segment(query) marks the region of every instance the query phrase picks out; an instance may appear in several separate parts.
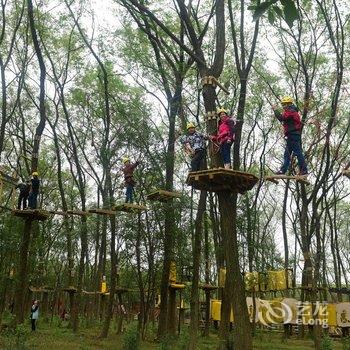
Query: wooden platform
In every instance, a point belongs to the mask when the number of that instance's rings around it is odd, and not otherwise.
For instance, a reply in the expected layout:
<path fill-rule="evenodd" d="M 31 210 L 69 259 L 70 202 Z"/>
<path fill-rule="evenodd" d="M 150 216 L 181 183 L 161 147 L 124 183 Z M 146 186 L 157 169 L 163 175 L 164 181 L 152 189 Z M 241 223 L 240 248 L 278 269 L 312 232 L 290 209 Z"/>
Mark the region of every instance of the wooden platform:
<path fill-rule="evenodd" d="M 170 283 L 169 286 L 169 288 L 174 289 L 183 289 L 187 286 L 185 284 L 179 283 Z"/>
<path fill-rule="evenodd" d="M 350 179 L 350 169 L 346 169 L 342 171 L 342 175 L 343 175 Z"/>
<path fill-rule="evenodd" d="M 220 287 L 216 286 L 215 286 L 207 284 L 202 284 L 204 285 L 199 285 L 199 288 L 205 291 L 213 291 L 218 289 Z"/>
<path fill-rule="evenodd" d="M 12 211 L 12 215 L 26 219 L 42 221 L 47 220 L 50 216 L 50 212 L 45 210 L 39 209 L 27 209 L 23 210 L 13 209 Z"/>
<path fill-rule="evenodd" d="M 89 209 L 88 212 L 91 213 L 101 215 L 108 215 L 106 216 L 116 215 L 116 212 L 114 210 L 106 209 L 101 209 L 98 208 L 94 209 Z"/>
<path fill-rule="evenodd" d="M 177 192 L 172 192 L 164 190 L 159 189 L 159 190 L 153 192 L 147 195 L 147 199 L 151 201 L 167 202 L 168 201 L 174 198 L 179 198 L 181 197 L 181 193 Z"/>
<path fill-rule="evenodd" d="M 77 288 L 73 286 L 67 286 L 69 287 L 62 288 L 62 291 L 70 292 L 71 293 L 75 293 L 77 292 Z"/>
<path fill-rule="evenodd" d="M 33 292 L 42 293 L 48 293 L 53 291 L 54 289 L 54 288 L 46 286 L 40 287 L 30 286 L 28 287 L 29 291 Z"/>
<path fill-rule="evenodd" d="M 140 205 L 136 204 L 124 203 L 123 204 L 117 205 L 114 207 L 112 208 L 116 211 L 131 212 L 136 212 L 140 211 L 147 210 L 147 207 L 145 206 Z"/>
<path fill-rule="evenodd" d="M 300 182 L 306 184 L 306 185 L 310 185 L 310 183 L 307 178 L 307 175 L 274 175 L 265 177 L 266 182 L 267 181 L 270 181 L 276 184 L 280 183 L 277 181 L 279 180 L 295 180 L 296 182 Z"/>
<path fill-rule="evenodd" d="M 226 191 L 242 194 L 252 189 L 259 179 L 255 175 L 248 173 L 234 170 L 230 169 L 218 168 L 204 170 L 196 172 L 189 172 L 186 182 L 194 188 L 200 190 L 206 190 L 211 192 L 215 192 Z"/>

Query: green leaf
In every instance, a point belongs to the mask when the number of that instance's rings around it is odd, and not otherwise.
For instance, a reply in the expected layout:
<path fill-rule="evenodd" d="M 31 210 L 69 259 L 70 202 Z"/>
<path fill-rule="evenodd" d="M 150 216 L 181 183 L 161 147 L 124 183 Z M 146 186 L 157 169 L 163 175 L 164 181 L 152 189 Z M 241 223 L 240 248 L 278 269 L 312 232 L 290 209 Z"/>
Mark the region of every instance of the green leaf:
<path fill-rule="evenodd" d="M 293 22 L 299 18 L 299 14 L 297 9 L 293 0 L 280 0 L 284 8 L 283 7 L 284 13 L 284 18 L 288 25 L 291 27 L 293 26 Z"/>
<path fill-rule="evenodd" d="M 274 0 L 271 0 L 263 2 L 262 3 L 256 6 L 255 5 L 255 10 L 253 15 L 253 19 L 256 20 L 262 16 L 275 1 Z"/>
<path fill-rule="evenodd" d="M 274 7 L 273 5 L 273 9 L 275 13 L 279 18 L 283 18 L 283 12 L 279 6 L 275 5 Z"/>
<path fill-rule="evenodd" d="M 273 9 L 269 9 L 268 14 L 268 19 L 270 24 L 273 25 L 276 19 L 275 15 L 275 11 L 274 13 Z"/>

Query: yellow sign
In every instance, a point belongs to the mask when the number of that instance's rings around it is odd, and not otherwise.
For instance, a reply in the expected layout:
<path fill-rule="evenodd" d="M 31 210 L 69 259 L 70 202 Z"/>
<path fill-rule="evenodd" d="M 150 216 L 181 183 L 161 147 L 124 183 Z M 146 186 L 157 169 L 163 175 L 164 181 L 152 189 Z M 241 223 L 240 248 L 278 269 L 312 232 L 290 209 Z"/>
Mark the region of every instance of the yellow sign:
<path fill-rule="evenodd" d="M 176 283 L 177 275 L 176 268 L 176 264 L 173 260 L 170 264 L 170 270 L 169 277 L 169 281 L 173 283 Z"/>
<path fill-rule="evenodd" d="M 106 282 L 102 282 L 101 285 L 101 293 L 106 293 L 107 291 L 107 283 Z"/>
<path fill-rule="evenodd" d="M 220 288 L 224 288 L 225 287 L 226 275 L 226 269 L 225 267 L 221 267 L 219 273 L 219 279 L 218 283 Z"/>

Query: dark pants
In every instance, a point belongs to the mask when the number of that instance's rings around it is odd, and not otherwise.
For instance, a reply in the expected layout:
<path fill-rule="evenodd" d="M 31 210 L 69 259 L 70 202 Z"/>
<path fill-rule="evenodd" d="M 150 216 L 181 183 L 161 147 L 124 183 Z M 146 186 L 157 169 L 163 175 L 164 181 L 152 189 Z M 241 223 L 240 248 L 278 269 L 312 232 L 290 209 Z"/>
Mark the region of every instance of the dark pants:
<path fill-rule="evenodd" d="M 27 207 L 28 194 L 26 193 L 20 193 L 18 198 L 18 202 L 17 209 L 21 210 L 21 206 L 24 209 L 28 208 Z"/>
<path fill-rule="evenodd" d="M 220 153 L 222 157 L 224 165 L 225 164 L 231 164 L 231 149 L 232 143 L 230 143 L 224 142 L 224 143 L 220 145 Z"/>
<path fill-rule="evenodd" d="M 28 201 L 28 205 L 30 209 L 36 209 L 37 207 L 37 202 L 38 192 L 32 192 L 29 194 Z"/>
<path fill-rule="evenodd" d="M 302 149 L 301 140 L 301 135 L 297 134 L 292 134 L 287 137 L 287 139 L 286 146 L 284 154 L 284 162 L 281 168 L 281 172 L 286 173 L 290 165 L 292 156 L 294 155 L 297 157 L 298 161 L 298 166 L 301 174 L 302 173 L 307 173 L 307 167 L 305 161 L 305 160 Z"/>
<path fill-rule="evenodd" d="M 126 187 L 126 198 L 125 202 L 128 203 L 128 202 L 131 203 L 133 202 L 133 197 L 134 185 L 132 184 L 127 184 Z"/>
<path fill-rule="evenodd" d="M 201 170 L 203 166 L 205 155 L 205 150 L 203 149 L 197 149 L 199 150 L 195 150 L 195 153 L 191 161 L 191 170 L 192 172 Z"/>
<path fill-rule="evenodd" d="M 31 319 L 31 327 L 32 331 L 35 331 L 36 329 L 36 319 Z"/>

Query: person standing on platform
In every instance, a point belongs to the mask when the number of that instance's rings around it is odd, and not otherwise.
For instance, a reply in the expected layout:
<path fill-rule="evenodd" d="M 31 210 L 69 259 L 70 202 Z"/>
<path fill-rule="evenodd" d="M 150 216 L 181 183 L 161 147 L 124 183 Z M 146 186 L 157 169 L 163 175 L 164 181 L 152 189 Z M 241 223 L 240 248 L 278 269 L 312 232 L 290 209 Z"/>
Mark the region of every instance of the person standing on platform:
<path fill-rule="evenodd" d="M 134 187 L 136 185 L 136 181 L 134 179 L 133 175 L 135 168 L 141 163 L 138 161 L 134 162 L 136 163 L 131 163 L 129 158 L 124 156 L 123 160 L 124 166 L 122 169 L 124 175 L 124 179 L 126 187 L 126 196 L 125 203 L 133 203 L 133 199 Z"/>
<path fill-rule="evenodd" d="M 286 173 L 291 163 L 291 159 L 294 155 L 298 158 L 299 175 L 307 175 L 308 171 L 302 149 L 301 137 L 302 125 L 301 119 L 298 108 L 294 104 L 293 100 L 290 96 L 286 96 L 281 99 L 281 103 L 283 110 L 281 113 L 278 109 L 276 105 L 272 106 L 273 111 L 276 118 L 282 123 L 284 130 L 284 134 L 286 141 L 286 145 L 284 153 L 284 162 L 281 168 L 276 174 L 281 175 Z"/>
<path fill-rule="evenodd" d="M 27 183 L 19 183 L 16 187 L 16 189 L 19 189 L 19 194 L 17 208 L 19 210 L 23 209 L 24 211 L 27 207 L 27 202 L 29 195 L 31 183 L 31 181 L 29 180 L 25 182 Z"/>
<path fill-rule="evenodd" d="M 196 126 L 192 123 L 187 123 L 187 135 L 181 136 L 180 141 L 184 148 L 184 150 L 191 158 L 191 172 L 200 171 L 203 167 L 206 153 L 206 149 L 205 140 L 209 138 L 203 134 L 196 131 Z"/>
<path fill-rule="evenodd" d="M 31 182 L 29 195 L 28 200 L 29 208 L 32 209 L 36 209 L 37 207 L 37 200 L 39 193 L 40 185 L 40 181 L 38 177 L 40 175 L 36 171 L 32 173 L 32 179 L 30 180 Z"/>
<path fill-rule="evenodd" d="M 31 308 L 31 313 L 30 317 L 31 321 L 31 327 L 32 331 L 35 331 L 36 329 L 36 324 L 39 317 L 39 309 L 38 300 L 35 300 Z"/>
<path fill-rule="evenodd" d="M 218 125 L 218 131 L 217 135 L 210 136 L 211 141 L 218 141 L 220 153 L 224 164 L 225 169 L 231 169 L 231 147 L 234 141 L 235 137 L 234 131 L 235 127 L 235 122 L 227 113 L 226 109 L 222 108 L 217 108 L 217 114 L 219 118 Z"/>

